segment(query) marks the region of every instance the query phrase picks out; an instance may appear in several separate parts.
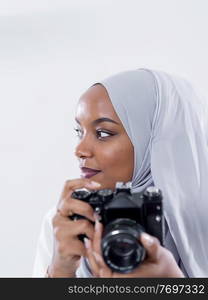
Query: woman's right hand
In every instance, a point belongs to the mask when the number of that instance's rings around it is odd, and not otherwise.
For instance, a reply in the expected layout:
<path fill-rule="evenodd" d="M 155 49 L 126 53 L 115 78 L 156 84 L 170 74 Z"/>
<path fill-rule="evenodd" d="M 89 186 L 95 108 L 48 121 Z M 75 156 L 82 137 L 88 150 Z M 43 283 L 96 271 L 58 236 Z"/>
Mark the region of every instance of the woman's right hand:
<path fill-rule="evenodd" d="M 95 222 L 94 212 L 91 206 L 87 203 L 81 200 L 78 200 L 71 197 L 72 192 L 77 189 L 84 188 L 94 190 L 98 189 L 101 185 L 88 179 L 81 178 L 81 179 L 70 180 L 66 181 L 57 207 L 57 211 L 52 221 L 54 236 L 54 245 L 53 254 L 50 266 L 48 268 L 48 277 L 75 277 L 76 268 L 78 268 L 81 256 L 86 256 L 86 249 L 83 242 L 79 240 L 78 235 L 85 234 L 90 239 L 92 239 L 94 234 L 94 227 L 91 221 Z M 69 216 L 74 214 L 78 214 L 85 217 L 87 219 L 80 219 L 75 221 L 70 219 Z"/>

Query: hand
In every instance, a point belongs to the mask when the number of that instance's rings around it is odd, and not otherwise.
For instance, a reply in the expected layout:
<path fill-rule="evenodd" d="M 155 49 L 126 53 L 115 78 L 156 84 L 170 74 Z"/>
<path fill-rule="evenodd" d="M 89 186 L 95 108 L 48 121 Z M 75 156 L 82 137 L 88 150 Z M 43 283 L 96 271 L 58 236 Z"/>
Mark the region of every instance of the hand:
<path fill-rule="evenodd" d="M 86 255 L 86 250 L 82 241 L 79 240 L 78 235 L 85 234 L 88 238 L 92 239 L 94 234 L 94 227 L 92 222 L 95 222 L 94 212 L 91 206 L 87 203 L 83 201 L 72 198 L 71 195 L 73 191 L 80 188 L 92 189 L 94 190 L 101 186 L 90 180 L 85 178 L 81 179 L 70 180 L 66 182 L 57 207 L 57 211 L 52 221 L 54 234 L 54 245 L 52 261 L 48 269 L 48 277 L 75 277 L 75 272 L 79 265 L 81 256 Z M 80 219 L 75 221 L 70 219 L 69 216 L 74 214 L 78 214 L 83 216 L 87 219 Z"/>
<path fill-rule="evenodd" d="M 106 277 L 111 278 L 115 277 L 117 278 L 138 277 L 142 278 L 147 277 L 184 277 L 183 273 L 178 266 L 171 252 L 165 248 L 161 246 L 158 239 L 143 232 L 141 235 L 140 241 L 146 250 L 147 252 L 147 258 L 143 261 L 139 267 L 135 269 L 130 273 L 125 274 L 114 272 L 106 265 L 102 257 L 101 250 L 101 241 L 103 226 L 99 221 L 96 221 L 95 227 L 95 231 L 92 239 L 85 239 L 85 244 L 87 251 L 86 257 L 88 258 L 92 273 L 96 277 Z"/>

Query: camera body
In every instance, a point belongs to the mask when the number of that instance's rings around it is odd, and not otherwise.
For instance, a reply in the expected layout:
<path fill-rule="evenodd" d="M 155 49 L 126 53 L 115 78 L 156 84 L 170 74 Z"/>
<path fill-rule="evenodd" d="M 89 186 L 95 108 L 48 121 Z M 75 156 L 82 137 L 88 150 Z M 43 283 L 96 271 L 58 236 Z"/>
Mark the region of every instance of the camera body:
<path fill-rule="evenodd" d="M 132 193 L 132 187 L 131 182 L 117 182 L 114 191 L 110 189 L 97 190 L 89 191 L 85 189 L 80 189 L 73 192 L 72 197 L 86 202 L 90 204 L 94 210 L 100 217 L 100 222 L 103 224 L 104 228 L 101 244 L 102 253 L 105 263 L 114 271 L 122 273 L 128 273 L 138 266 L 146 258 L 146 252 L 139 240 L 140 235 L 142 232 L 146 232 L 158 238 L 162 246 L 164 242 L 164 220 L 162 200 L 162 191 L 152 185 L 143 191 L 138 193 Z M 72 219 L 78 219 L 84 217 L 75 214 Z"/>

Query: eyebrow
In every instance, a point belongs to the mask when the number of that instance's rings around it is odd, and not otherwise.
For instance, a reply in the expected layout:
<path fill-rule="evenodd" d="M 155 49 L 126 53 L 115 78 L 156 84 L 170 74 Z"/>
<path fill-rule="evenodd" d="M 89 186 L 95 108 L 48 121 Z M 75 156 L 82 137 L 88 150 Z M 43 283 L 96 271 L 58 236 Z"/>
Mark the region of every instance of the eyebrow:
<path fill-rule="evenodd" d="M 115 124 L 120 125 L 119 123 L 111 119 L 106 117 L 102 117 L 102 118 L 97 119 L 92 122 L 92 125 L 97 125 L 102 122 L 110 122 Z M 79 120 L 76 118 L 75 117 L 75 121 L 79 124 L 80 124 Z"/>

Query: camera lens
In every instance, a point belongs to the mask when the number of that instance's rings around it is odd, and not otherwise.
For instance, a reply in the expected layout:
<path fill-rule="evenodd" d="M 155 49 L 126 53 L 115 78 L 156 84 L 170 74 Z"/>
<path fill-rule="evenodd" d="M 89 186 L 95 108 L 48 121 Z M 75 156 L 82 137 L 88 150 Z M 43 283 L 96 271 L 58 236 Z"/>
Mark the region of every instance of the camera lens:
<path fill-rule="evenodd" d="M 131 240 L 123 239 L 123 241 L 120 237 L 118 238 L 117 238 L 116 242 L 113 243 L 116 245 L 112 245 L 113 250 L 117 256 L 125 257 L 126 256 L 131 255 L 134 250 L 134 248 L 131 242 Z"/>
<path fill-rule="evenodd" d="M 145 256 L 145 250 L 138 240 L 141 233 L 144 230 L 141 225 L 132 220 L 128 219 L 116 219 L 116 220 L 108 224 L 105 229 L 102 241 L 102 248 L 103 256 L 104 260 L 109 267 L 113 270 L 122 273 L 126 273 L 130 272 L 140 264 L 144 260 Z"/>

